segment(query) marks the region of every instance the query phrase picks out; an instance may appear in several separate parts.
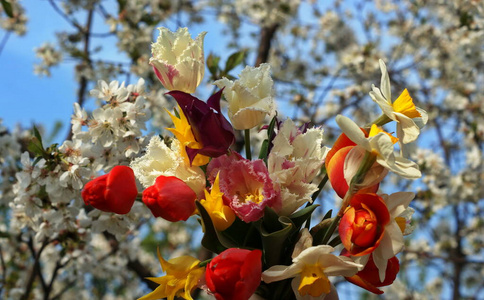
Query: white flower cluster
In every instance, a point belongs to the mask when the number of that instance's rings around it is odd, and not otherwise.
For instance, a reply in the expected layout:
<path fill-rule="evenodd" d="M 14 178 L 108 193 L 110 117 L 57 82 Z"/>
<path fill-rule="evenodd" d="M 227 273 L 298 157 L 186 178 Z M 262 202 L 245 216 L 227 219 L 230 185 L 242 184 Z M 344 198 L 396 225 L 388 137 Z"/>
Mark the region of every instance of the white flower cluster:
<path fill-rule="evenodd" d="M 62 60 L 62 53 L 56 49 L 52 44 L 48 43 L 44 43 L 41 47 L 35 48 L 36 56 L 41 59 L 40 63 L 34 65 L 34 73 L 43 76 L 50 76 L 51 74 L 50 69 L 54 66 L 58 65 Z"/>
<path fill-rule="evenodd" d="M 235 8 L 238 15 L 245 15 L 249 17 L 251 21 L 259 25 L 269 26 L 287 22 L 293 15 L 297 14 L 300 2 L 300 0 L 279 0 L 275 1 L 271 0 L 237 0 L 235 3 Z"/>
<path fill-rule="evenodd" d="M 140 155 L 140 151 L 145 145 L 150 136 L 142 136 L 151 113 L 147 108 L 149 102 L 145 99 L 144 82 L 141 78 L 137 84 L 126 86 L 116 81 L 109 83 L 101 81 L 96 89 L 90 93 L 99 100 L 100 107 L 94 110 L 91 116 L 75 103 L 72 119 L 73 138 L 64 142 L 58 147 L 45 149 L 46 157 L 34 160 L 25 151 L 20 158 L 21 170 L 15 174 L 16 166 L 15 159 L 19 157 L 21 149 L 17 140 L 20 133 L 10 134 L 0 123 L 0 164 L 2 168 L 2 178 L 0 182 L 11 189 L 13 173 L 16 180 L 12 191 L 0 190 L 0 204 L 8 205 L 12 213 L 8 219 L 0 218 L 2 224 L 0 232 L 18 235 L 20 239 L 9 239 L 8 243 L 2 244 L 2 251 L 8 253 L 5 258 L 21 267 L 25 262 L 21 257 L 17 257 L 14 250 L 26 246 L 29 239 L 33 249 L 42 249 L 42 261 L 47 270 L 62 269 L 62 276 L 66 279 L 65 283 L 76 281 L 76 287 L 81 288 L 87 284 L 85 274 L 101 278 L 108 278 L 120 282 L 133 282 L 125 296 L 135 298 L 143 293 L 139 289 L 139 281 L 135 280 L 133 273 L 125 272 L 128 261 L 142 261 L 151 266 L 156 266 L 155 257 L 139 252 L 140 233 L 135 224 L 141 225 L 140 220 L 147 220 L 151 215 L 146 207 L 137 201 L 127 215 L 119 215 L 85 207 L 80 194 L 83 185 L 101 171 L 107 171 L 114 166 L 126 164 L 135 157 Z M 182 247 L 191 241 L 182 228 L 172 228 L 163 233 L 165 239 L 175 247 Z M 19 281 L 8 292 L 9 298 L 21 297 L 25 290 L 26 281 Z M 30 268 L 25 268 L 17 275 L 27 279 Z M 74 288 L 63 295 L 67 297 L 81 291 Z M 63 285 L 54 285 L 54 293 L 62 291 Z M 89 299 L 89 292 L 83 296 L 81 292 L 80 299 Z M 8 170 L 7 164 L 13 165 L 8 175 L 3 172 Z M 109 255 L 105 255 L 111 246 L 114 252 Z M 10 272 L 7 276 L 18 276 Z M 115 237 L 111 242 L 109 236 Z M 61 242 L 62 247 L 55 246 Z"/>

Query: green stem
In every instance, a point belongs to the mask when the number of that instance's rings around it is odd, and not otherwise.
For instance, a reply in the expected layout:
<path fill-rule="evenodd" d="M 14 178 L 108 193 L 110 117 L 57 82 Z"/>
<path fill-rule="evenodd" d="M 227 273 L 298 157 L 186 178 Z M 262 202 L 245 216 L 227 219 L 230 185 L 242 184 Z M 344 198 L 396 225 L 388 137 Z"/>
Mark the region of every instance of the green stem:
<path fill-rule="evenodd" d="M 392 121 L 387 115 L 383 114 L 377 118 L 377 119 L 373 121 L 369 124 L 365 125 L 366 129 L 367 128 L 371 127 L 372 124 L 374 124 L 378 126 L 382 126 Z"/>
<path fill-rule="evenodd" d="M 314 202 L 321 192 L 327 182 L 329 178 L 327 174 L 325 174 L 321 182 L 320 182 L 318 186 L 318 190 L 312 195 L 312 202 L 307 205 L 308 206 L 314 203 Z"/>
<path fill-rule="evenodd" d="M 245 129 L 245 146 L 246 158 L 249 160 L 251 160 L 251 156 L 250 139 L 250 129 Z"/>
<path fill-rule="evenodd" d="M 327 182 L 329 178 L 324 165 L 323 164 L 322 171 L 325 174 L 318 186 L 318 190 L 312 195 L 312 201 L 307 203 L 306 206 L 307 207 L 311 206 L 319 195 Z M 306 222 L 305 226 L 308 230 L 310 228 L 311 218 L 309 218 Z"/>
<path fill-rule="evenodd" d="M 210 263 L 213 258 L 212 258 L 205 260 L 199 263 L 199 267 L 204 267 L 209 263 Z"/>

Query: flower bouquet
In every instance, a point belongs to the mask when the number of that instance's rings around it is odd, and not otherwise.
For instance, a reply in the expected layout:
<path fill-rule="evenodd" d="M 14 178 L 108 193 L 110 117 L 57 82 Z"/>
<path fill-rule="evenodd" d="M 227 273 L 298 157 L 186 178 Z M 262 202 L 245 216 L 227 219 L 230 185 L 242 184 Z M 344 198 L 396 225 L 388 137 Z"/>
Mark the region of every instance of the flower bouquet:
<path fill-rule="evenodd" d="M 191 256 L 183 256 L 165 260 L 158 250 L 158 256 L 164 276 L 149 279 L 160 285 L 140 300 L 182 297 L 189 300 L 197 289 L 202 289 L 219 299 L 337 299 L 337 292 L 329 277 L 338 276 L 373 293 L 382 294 L 380 287 L 392 284 L 399 270 L 399 262 L 396 256 L 404 247 L 403 236 L 411 232 L 410 220 L 413 210 L 408 206 L 415 194 L 409 192 L 398 192 L 387 196 L 378 190 L 389 170 L 407 179 L 418 179 L 421 174 L 416 164 L 404 157 L 406 144 L 415 141 L 427 119 L 426 112 L 416 107 L 406 89 L 393 101 L 389 77 L 384 62 L 379 61 L 382 74 L 380 87 L 373 86 L 369 95 L 382 109 L 382 115 L 370 124 L 358 125 L 346 116 L 338 115 L 335 119 L 342 132 L 331 149 L 323 145 L 323 128 L 303 124 L 298 126 L 290 119 L 281 120 L 274 115 L 273 83 L 268 64 L 243 69 L 238 79 L 225 77 L 214 82 L 219 89 L 205 102 L 192 95 L 204 76 L 203 33 L 193 40 L 186 28 L 173 32 L 161 27 L 159 38 L 152 48 L 153 56 L 150 61 L 158 78 L 178 105 L 174 111 L 167 111 L 173 123 L 173 138 L 152 137 L 142 155 L 134 159 L 129 166 L 116 166 L 108 173 L 94 179 L 85 185 L 82 194 L 85 204 L 100 210 L 120 214 L 128 213 L 136 200 L 140 198 L 155 216 L 172 222 L 185 221 L 192 216 L 198 219 L 203 233 L 200 244 L 214 257 L 203 261 Z M 341 198 L 339 210 L 322 212 L 316 200 L 328 181 L 336 194 Z M 251 144 L 251 131 L 257 129 L 265 135 L 261 144 Z M 396 137 L 384 130 L 382 126 L 392 121 L 396 122 Z M 244 150 L 234 147 L 238 130 L 245 139 Z M 138 192 L 136 180 L 144 187 L 143 193 Z M 396 153 L 394 146 L 399 145 L 400 153 Z M 223 97 L 227 105 L 220 104 Z M 258 151 L 258 158 L 251 158 Z"/>

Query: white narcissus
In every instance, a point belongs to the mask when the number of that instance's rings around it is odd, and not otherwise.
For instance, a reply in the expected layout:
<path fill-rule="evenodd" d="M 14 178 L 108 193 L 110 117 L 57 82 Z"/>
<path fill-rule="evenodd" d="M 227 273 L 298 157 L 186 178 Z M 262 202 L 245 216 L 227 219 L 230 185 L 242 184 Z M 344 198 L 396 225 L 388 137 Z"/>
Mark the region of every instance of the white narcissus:
<path fill-rule="evenodd" d="M 369 93 L 371 98 L 379 105 L 385 115 L 392 120 L 397 121 L 397 136 L 403 144 L 407 144 L 416 140 L 420 132 L 420 128 L 424 126 L 427 122 L 428 118 L 426 111 L 415 106 L 415 105 L 406 88 L 402 93 L 392 104 L 391 96 L 390 79 L 384 62 L 380 58 L 379 63 L 382 74 L 380 88 L 378 88 L 372 85 L 372 91 Z"/>
<path fill-rule="evenodd" d="M 311 183 L 320 170 L 327 152 L 327 148 L 322 146 L 323 136 L 323 128 L 311 128 L 304 132 L 296 126 L 291 119 L 287 119 L 283 124 L 273 141 L 273 147 L 268 157 L 268 170 L 272 181 L 278 184 L 281 190 L 282 208 L 278 213 L 281 215 L 289 215 L 299 208 L 304 203 L 312 201 L 311 196 L 318 189 L 316 184 Z"/>
<path fill-rule="evenodd" d="M 159 27 L 160 34 L 156 42 L 152 44 L 152 56 L 149 62 L 154 68 L 155 73 L 165 88 L 169 90 L 176 90 L 188 93 L 194 93 L 196 89 L 203 79 L 205 67 L 204 61 L 203 40 L 206 32 L 200 33 L 195 40 L 192 39 L 187 28 L 179 28 L 175 33 L 166 28 Z"/>
<path fill-rule="evenodd" d="M 350 258 L 342 256 L 336 256 L 330 253 L 335 250 L 330 246 L 326 245 L 320 245 L 307 248 L 300 253 L 297 257 L 293 258 L 293 262 L 290 266 L 280 265 L 276 265 L 271 267 L 262 273 L 262 278 L 264 282 L 269 283 L 282 280 L 289 278 L 293 278 L 291 285 L 297 299 L 322 299 L 331 292 L 331 284 L 327 276 L 342 276 L 349 277 L 355 275 L 359 269 L 363 266 L 352 261 Z"/>
<path fill-rule="evenodd" d="M 150 141 L 147 147 L 147 151 L 145 155 L 134 160 L 130 166 L 133 170 L 136 177 L 144 187 L 152 186 L 158 176 L 174 176 L 185 182 L 197 195 L 197 199 L 203 198 L 205 187 L 205 176 L 202 170 L 198 167 L 187 164 L 182 156 L 179 155 L 179 150 L 180 144 L 178 140 L 173 140 L 170 149 L 159 136 L 153 136 Z"/>
<path fill-rule="evenodd" d="M 358 125 L 356 124 L 350 119 L 341 115 L 337 115 L 336 121 L 343 132 L 349 139 L 365 150 L 376 155 L 376 162 L 387 169 L 407 179 L 416 179 L 421 177 L 421 173 L 416 163 L 400 156 L 395 156 L 394 151 L 394 144 L 398 140 L 375 125 L 373 125 L 368 137 L 365 137 L 365 135 Z M 346 164 L 356 152 L 353 148 L 346 157 L 345 166 L 345 178 L 351 174 L 355 174 L 359 166 L 358 164 Z"/>
<path fill-rule="evenodd" d="M 223 94 L 228 102 L 228 114 L 231 122 L 234 129 L 241 130 L 250 129 L 261 124 L 266 116 L 272 113 L 274 104 L 273 89 L 273 81 L 270 75 L 270 64 L 263 63 L 257 68 L 248 66 L 244 68 L 240 74 L 239 79 L 234 81 L 230 81 L 225 77 L 213 83 L 220 88 L 224 88 Z"/>

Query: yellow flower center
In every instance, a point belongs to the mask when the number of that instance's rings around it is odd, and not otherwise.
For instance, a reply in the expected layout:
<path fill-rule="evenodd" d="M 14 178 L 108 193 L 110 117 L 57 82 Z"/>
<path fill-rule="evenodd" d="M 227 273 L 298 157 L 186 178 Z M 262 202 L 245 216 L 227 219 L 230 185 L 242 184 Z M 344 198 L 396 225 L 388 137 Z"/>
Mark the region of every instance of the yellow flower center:
<path fill-rule="evenodd" d="M 258 204 L 262 202 L 264 199 L 264 197 L 260 189 L 257 189 L 252 192 L 250 192 L 243 194 L 239 192 L 236 192 L 237 196 L 244 202 L 246 203 L 249 202 L 253 202 Z"/>
<path fill-rule="evenodd" d="M 395 112 L 401 113 L 405 115 L 410 118 L 414 118 L 421 117 L 421 114 L 417 111 L 416 107 L 413 102 L 413 100 L 410 96 L 406 88 L 399 97 L 394 101 L 392 105 Z"/>
<path fill-rule="evenodd" d="M 403 233 L 405 232 L 406 224 L 406 219 L 403 217 L 396 217 L 395 220 L 401 231 Z"/>
<path fill-rule="evenodd" d="M 178 105 L 179 118 L 167 111 L 171 118 L 174 124 L 174 128 L 165 128 L 174 134 L 179 141 L 181 145 L 180 149 L 180 153 L 187 163 L 188 164 L 189 160 L 186 151 L 186 147 L 193 149 L 200 149 L 203 147 L 202 143 L 198 142 L 195 138 L 190 125 L 186 117 L 180 107 Z M 197 166 L 203 166 L 209 162 L 210 158 L 206 156 L 197 154 L 192 162 L 192 165 Z"/>
<path fill-rule="evenodd" d="M 301 282 L 298 288 L 298 291 L 301 296 L 310 295 L 313 297 L 318 297 L 323 294 L 328 294 L 331 289 L 330 282 L 328 278 L 324 272 L 324 268 L 317 264 L 312 265 L 307 265 L 303 267 L 301 274 Z"/>
<path fill-rule="evenodd" d="M 369 133 L 369 137 L 373 137 L 382 132 L 388 135 L 390 138 L 393 144 L 395 144 L 399 139 L 393 136 L 389 133 L 385 131 L 380 127 L 375 124 L 373 124 L 371 128 Z"/>

